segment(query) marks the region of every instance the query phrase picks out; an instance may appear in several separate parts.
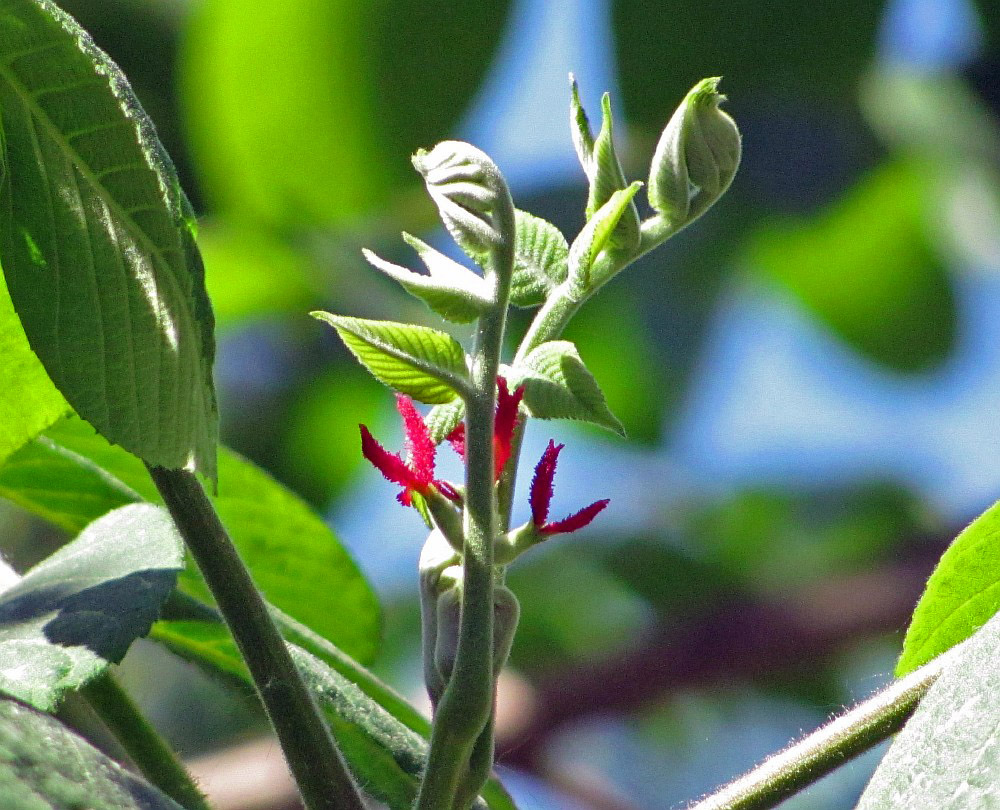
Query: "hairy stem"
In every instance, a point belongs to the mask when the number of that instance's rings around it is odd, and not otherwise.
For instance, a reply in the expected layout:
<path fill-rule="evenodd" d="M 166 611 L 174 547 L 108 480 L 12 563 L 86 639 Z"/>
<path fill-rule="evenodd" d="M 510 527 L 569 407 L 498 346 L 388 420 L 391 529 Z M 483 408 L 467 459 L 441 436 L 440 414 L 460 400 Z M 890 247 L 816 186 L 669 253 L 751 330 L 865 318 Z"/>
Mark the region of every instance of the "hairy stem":
<path fill-rule="evenodd" d="M 459 635 L 454 667 L 435 714 L 427 765 L 415 805 L 416 810 L 463 810 L 474 799 L 488 775 L 479 768 L 480 784 L 471 784 L 471 762 L 476 749 L 492 751 L 492 733 L 487 741 L 479 739 L 492 722 L 495 685 L 493 668 L 494 606 L 494 543 L 497 533 L 493 448 L 496 383 L 505 326 L 513 261 L 514 207 L 509 197 L 497 206 L 498 231 L 509 238 L 492 250 L 491 277 L 496 291 L 493 308 L 479 319 L 472 359 L 472 391 L 466 398 L 466 495 L 464 513 L 463 580 Z"/>
<path fill-rule="evenodd" d="M 209 810 L 208 803 L 172 750 L 142 714 L 126 692 L 110 673 L 106 672 L 89 683 L 82 690 L 82 694 L 146 779 L 187 810 Z"/>
<path fill-rule="evenodd" d="M 894 682 L 882 690 L 782 751 L 770 757 L 751 771 L 707 797 L 689 806 L 688 810 L 762 810 L 772 807 L 900 730 L 958 648 L 954 648 L 913 673 Z"/>
<path fill-rule="evenodd" d="M 170 470 L 150 466 L 149 471 L 181 534 L 191 551 L 243 656 L 307 808 L 311 810 L 363 810 L 364 805 L 325 722 L 291 658 L 287 648 L 245 566 L 200 484 L 192 473 L 182 470 Z"/>

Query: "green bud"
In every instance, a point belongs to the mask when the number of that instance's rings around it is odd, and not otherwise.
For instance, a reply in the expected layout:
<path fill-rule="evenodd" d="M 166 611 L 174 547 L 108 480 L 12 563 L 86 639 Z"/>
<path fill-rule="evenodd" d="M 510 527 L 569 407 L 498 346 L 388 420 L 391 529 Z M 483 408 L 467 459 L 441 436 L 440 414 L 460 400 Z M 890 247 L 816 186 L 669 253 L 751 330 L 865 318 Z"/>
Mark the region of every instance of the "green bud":
<path fill-rule="evenodd" d="M 445 593 L 459 587 L 462 579 L 462 570 L 459 555 L 440 531 L 436 530 L 430 533 L 421 552 L 418 568 L 421 617 L 421 636 L 424 680 L 434 707 L 440 699 L 448 682 L 435 662 L 439 634 L 438 609 L 439 598 Z"/>
<path fill-rule="evenodd" d="M 648 192 L 649 202 L 673 230 L 677 230 L 691 222 L 706 211 L 728 188 L 737 170 L 741 155 L 741 136 L 733 119 L 718 107 L 726 97 L 717 92 L 720 77 L 703 79 L 688 94 L 671 118 L 661 136 L 652 160 Z"/>
<path fill-rule="evenodd" d="M 514 238 L 514 221 L 513 204 L 505 181 L 498 168 L 486 154 L 467 143 L 458 141 L 445 141 L 436 145 L 431 151 L 419 150 L 412 158 L 414 166 L 423 176 L 428 191 L 438 208 L 442 221 L 460 247 L 469 255 L 477 260 L 492 249 Z"/>

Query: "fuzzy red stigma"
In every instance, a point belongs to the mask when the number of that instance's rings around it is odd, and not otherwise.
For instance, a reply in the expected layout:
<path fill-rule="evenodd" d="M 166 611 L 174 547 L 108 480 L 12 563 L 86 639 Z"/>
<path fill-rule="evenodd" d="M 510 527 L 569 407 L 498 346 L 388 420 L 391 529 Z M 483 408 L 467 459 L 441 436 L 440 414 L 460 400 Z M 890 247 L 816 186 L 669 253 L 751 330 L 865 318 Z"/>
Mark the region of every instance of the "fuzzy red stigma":
<path fill-rule="evenodd" d="M 572 532 L 587 526 L 610 503 L 609 499 L 599 500 L 558 521 L 548 522 L 549 509 L 553 495 L 553 483 L 558 457 L 564 445 L 557 445 L 551 439 L 536 467 L 530 489 L 529 498 L 533 522 L 541 535 L 549 535 Z"/>
<path fill-rule="evenodd" d="M 464 460 L 466 451 L 465 446 L 465 426 L 464 422 L 460 422 L 446 437 L 447 440 L 458 455 Z"/>
<path fill-rule="evenodd" d="M 497 376 L 497 403 L 494 424 L 494 458 L 495 480 L 499 480 L 503 470 L 511 454 L 512 439 L 518 423 L 519 407 L 524 395 L 524 386 L 519 386 L 513 393 L 509 392 L 506 381 L 503 377 Z"/>

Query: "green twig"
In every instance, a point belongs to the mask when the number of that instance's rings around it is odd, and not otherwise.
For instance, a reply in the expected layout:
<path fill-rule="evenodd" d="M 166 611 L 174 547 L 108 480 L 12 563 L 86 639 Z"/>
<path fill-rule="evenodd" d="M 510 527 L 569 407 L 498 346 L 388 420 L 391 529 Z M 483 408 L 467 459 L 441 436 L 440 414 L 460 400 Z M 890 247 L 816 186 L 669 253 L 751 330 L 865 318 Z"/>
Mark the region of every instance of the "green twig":
<path fill-rule="evenodd" d="M 214 509 L 194 475 L 186 471 L 149 467 L 150 473 L 181 534 L 191 551 L 242 654 L 308 810 L 363 810 L 364 805 L 325 722 L 292 660 L 262 598 Z"/>
<path fill-rule="evenodd" d="M 958 648 L 954 648 L 911 674 L 894 682 L 882 690 L 782 751 L 770 757 L 751 771 L 703 799 L 689 806 L 688 810 L 764 810 L 772 807 L 900 730 Z"/>
<path fill-rule="evenodd" d="M 164 793 L 189 810 L 210 810 L 205 798 L 172 750 L 143 715 L 127 693 L 109 672 L 89 682 L 82 690 L 83 696 L 110 731 L 145 778 Z"/>

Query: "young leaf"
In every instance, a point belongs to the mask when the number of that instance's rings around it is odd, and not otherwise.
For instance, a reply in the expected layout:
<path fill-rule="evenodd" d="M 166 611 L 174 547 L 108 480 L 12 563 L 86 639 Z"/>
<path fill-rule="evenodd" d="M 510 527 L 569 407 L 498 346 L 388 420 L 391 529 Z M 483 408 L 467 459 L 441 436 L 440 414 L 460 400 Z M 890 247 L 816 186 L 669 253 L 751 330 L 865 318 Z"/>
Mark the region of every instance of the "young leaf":
<path fill-rule="evenodd" d="M 996 615 L 977 632 L 945 667 L 938 679 L 923 698 L 912 717 L 898 735 L 873 776 L 858 805 L 858 810 L 891 810 L 898 807 L 913 810 L 977 810 L 1000 805 L 1000 737 L 996 734 L 1000 721 L 1000 704 L 996 699 L 1000 683 L 1000 615 Z"/>
<path fill-rule="evenodd" d="M 491 306 L 491 298 L 487 282 L 480 276 L 414 237 L 404 233 L 403 237 L 419 254 L 431 275 L 423 275 L 381 259 L 371 251 L 362 250 L 368 262 L 398 282 L 411 294 L 423 300 L 434 311 L 449 320 L 460 323 L 473 321 Z"/>
<path fill-rule="evenodd" d="M 376 598 L 355 564 L 325 523 L 308 505 L 261 470 L 225 448 L 219 455 L 219 491 L 213 502 L 255 580 L 270 601 L 359 659 L 370 660 L 374 655 L 381 633 L 381 616 Z M 159 497 L 143 465 L 133 456 L 109 444 L 81 420 L 74 418 L 62 421 L 15 454 L 0 469 L 0 497 L 6 497 L 35 514 L 70 531 L 79 531 L 83 526 L 122 504 L 144 500 L 159 504 Z M 179 586 L 187 592 L 204 597 L 204 585 L 193 566 L 181 573 Z"/>
<path fill-rule="evenodd" d="M 591 161 L 594 148 L 594 139 L 588 118 L 580 100 L 578 85 L 574 76 L 570 74 L 571 97 L 570 118 L 571 135 L 575 150 L 582 167 L 589 178 Z"/>
<path fill-rule="evenodd" d="M 314 317 L 333 326 L 347 347 L 355 356 L 377 379 L 391 388 L 426 404 L 439 404 L 453 401 L 468 385 L 464 351 L 459 343 L 446 333 L 426 327 L 386 321 L 378 321 L 334 315 L 323 312 L 312 312 Z"/>
<path fill-rule="evenodd" d="M 608 246 L 612 234 L 626 212 L 642 183 L 637 180 L 625 189 L 614 192 L 611 197 L 591 218 L 578 235 L 570 248 L 569 257 L 569 275 L 580 292 L 587 292 L 595 288 L 608 279 L 592 277 L 591 270 L 598 255 Z"/>
<path fill-rule="evenodd" d="M 30 344 L 57 387 L 75 409 L 111 440 L 151 463 L 171 469 L 192 466 L 214 479 L 218 415 L 212 379 L 214 349 L 213 320 L 193 231 L 193 215 L 169 161 L 123 75 L 69 16 L 47 0 L 7 0 L 0 8 L 0 102 L 8 165 L 0 193 L 0 254 L 9 292 Z"/>
<path fill-rule="evenodd" d="M 465 404 L 463 400 L 457 399 L 452 402 L 436 406 L 430 410 L 425 418 L 425 422 L 432 440 L 435 444 L 441 443 L 463 421 L 465 414 Z"/>
<path fill-rule="evenodd" d="M 184 546 L 167 511 L 148 504 L 133 504 L 114 510 L 87 526 L 76 539 L 30 570 L 23 578 L 0 594 L 0 690 L 44 711 L 53 711 L 66 691 L 79 688 L 122 658 L 134 639 L 147 635 L 184 564 Z"/>
<path fill-rule="evenodd" d="M 928 581 L 925 591 L 916 607 L 904 641 L 902 654 L 896 668 L 897 675 L 905 675 L 972 635 L 1000 610 L 1000 501 L 981 515 L 959 534 L 942 556 Z"/>
<path fill-rule="evenodd" d="M 55 718 L 12 700 L 0 700 L 0 792 L 4 807 L 10 810 L 68 810 L 72 808 L 100 808 L 104 810 L 184 810 L 181 806 L 144 780 L 126 770 L 62 724 Z"/>
<path fill-rule="evenodd" d="M 626 180 L 615 150 L 613 138 L 613 126 L 609 93 L 602 95 L 602 126 L 594 143 L 588 175 L 590 183 L 586 212 L 588 221 L 609 200 L 615 192 L 626 188 Z M 615 246 L 632 251 L 639 243 L 639 213 L 634 203 L 631 199 L 613 230 L 610 239 Z"/>
<path fill-rule="evenodd" d="M 574 345 L 568 341 L 550 341 L 538 346 L 518 365 L 511 370 L 510 387 L 524 386 L 524 403 L 533 417 L 545 419 L 560 418 L 583 420 L 609 429 L 624 437 L 624 430 L 618 419 L 612 414 L 596 381 L 581 359 Z"/>
<path fill-rule="evenodd" d="M 515 262 L 511 285 L 510 302 L 518 307 L 532 307 L 543 303 L 551 289 L 566 279 L 569 248 L 563 235 L 554 225 L 545 220 L 520 210 L 515 210 L 516 229 Z"/>

